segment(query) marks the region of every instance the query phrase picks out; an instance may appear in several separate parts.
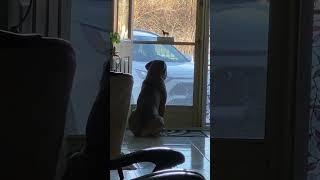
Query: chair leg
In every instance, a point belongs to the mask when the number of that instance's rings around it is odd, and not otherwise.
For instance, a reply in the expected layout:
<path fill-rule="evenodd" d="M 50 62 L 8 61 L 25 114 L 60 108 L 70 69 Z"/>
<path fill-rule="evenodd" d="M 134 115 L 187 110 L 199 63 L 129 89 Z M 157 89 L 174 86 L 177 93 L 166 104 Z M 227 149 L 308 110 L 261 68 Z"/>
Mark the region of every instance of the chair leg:
<path fill-rule="evenodd" d="M 121 180 L 125 179 L 124 178 L 124 177 L 123 173 L 122 168 L 118 168 L 118 172 L 120 179 Z"/>

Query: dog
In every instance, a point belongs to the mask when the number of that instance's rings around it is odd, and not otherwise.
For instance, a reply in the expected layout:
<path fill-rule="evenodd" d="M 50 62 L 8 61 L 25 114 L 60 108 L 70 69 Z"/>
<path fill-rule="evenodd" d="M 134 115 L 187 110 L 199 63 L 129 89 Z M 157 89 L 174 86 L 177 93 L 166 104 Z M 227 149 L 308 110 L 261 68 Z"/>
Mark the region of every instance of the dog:
<path fill-rule="evenodd" d="M 135 110 L 131 114 L 129 118 L 129 128 L 135 136 L 139 137 L 152 136 L 159 136 L 163 130 L 165 125 L 163 116 L 164 117 L 167 95 L 165 84 L 165 80 L 167 76 L 167 67 L 164 61 L 159 60 L 155 60 L 146 64 L 145 68 L 148 70 L 146 78 L 143 82 L 139 96 L 137 101 L 137 105 Z"/>
<path fill-rule="evenodd" d="M 167 32 L 163 30 L 162 29 L 163 36 L 169 36 L 169 32 Z"/>

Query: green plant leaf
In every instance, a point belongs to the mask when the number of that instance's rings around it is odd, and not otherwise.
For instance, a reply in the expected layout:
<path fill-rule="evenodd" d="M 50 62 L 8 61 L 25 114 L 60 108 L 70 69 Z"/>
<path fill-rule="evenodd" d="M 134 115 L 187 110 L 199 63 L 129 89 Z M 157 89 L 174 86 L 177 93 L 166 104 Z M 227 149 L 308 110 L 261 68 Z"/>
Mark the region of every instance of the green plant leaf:
<path fill-rule="evenodd" d="M 118 32 L 110 32 L 109 37 L 110 35 L 110 40 L 113 45 L 116 44 L 120 43 L 120 36 Z"/>

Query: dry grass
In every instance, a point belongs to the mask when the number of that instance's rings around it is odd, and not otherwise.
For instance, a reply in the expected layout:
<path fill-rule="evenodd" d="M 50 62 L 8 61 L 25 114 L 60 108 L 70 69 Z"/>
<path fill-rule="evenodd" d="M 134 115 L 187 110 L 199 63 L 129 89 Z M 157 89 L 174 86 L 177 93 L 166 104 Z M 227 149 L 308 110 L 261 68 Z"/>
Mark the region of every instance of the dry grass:
<path fill-rule="evenodd" d="M 169 34 L 175 38 L 175 41 L 184 42 L 195 42 L 196 12 L 197 0 L 134 0 L 134 6 L 133 29 L 143 30 L 153 32 L 162 35 L 162 30 L 169 32 Z M 185 53 L 193 55 L 194 48 L 189 46 L 179 46 L 178 49 Z"/>

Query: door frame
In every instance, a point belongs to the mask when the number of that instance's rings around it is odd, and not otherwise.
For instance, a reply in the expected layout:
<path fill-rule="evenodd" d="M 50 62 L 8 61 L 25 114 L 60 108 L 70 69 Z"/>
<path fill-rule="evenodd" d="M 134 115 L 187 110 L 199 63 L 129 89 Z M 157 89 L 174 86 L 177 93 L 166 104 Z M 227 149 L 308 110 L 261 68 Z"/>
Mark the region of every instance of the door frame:
<path fill-rule="evenodd" d="M 312 30 L 313 2 L 302 0 L 270 0 L 269 19 L 269 37 L 266 107 L 265 139 L 254 140 L 246 139 L 233 139 L 211 138 L 211 147 L 214 165 L 211 172 L 211 178 L 216 179 L 228 180 L 235 179 L 247 179 L 298 180 L 306 179 L 307 175 L 306 170 L 308 142 L 309 97 L 310 89 Z"/>
<path fill-rule="evenodd" d="M 205 118 L 206 92 L 206 86 L 208 58 L 208 41 L 209 33 L 208 28 L 204 28 L 209 25 L 209 5 L 210 0 L 197 0 L 197 6 L 196 35 L 195 42 L 179 42 L 169 43 L 167 44 L 180 45 L 193 45 L 195 50 L 194 58 L 199 60 L 194 62 L 194 81 L 193 102 L 193 106 L 173 106 L 167 105 L 165 119 L 169 119 L 166 124 L 168 129 L 200 129 L 204 127 L 203 120 Z M 113 0 L 113 11 L 114 17 L 113 26 L 113 30 L 117 32 L 117 20 L 118 12 L 117 14 L 118 5 L 117 0 Z M 129 22 L 129 30 L 131 33 L 129 33 L 129 40 L 132 33 L 132 21 L 133 11 L 134 5 L 133 0 L 129 0 L 130 5 Z M 134 41 L 131 43 L 145 43 L 150 44 L 150 42 L 141 42 L 143 41 L 135 42 Z M 135 110 L 135 105 L 131 105 L 130 111 Z"/>
<path fill-rule="evenodd" d="M 312 43 L 313 2 L 301 0 L 286 0 L 284 1 L 270 0 L 271 5 L 270 12 L 269 50 L 268 65 L 268 78 L 266 112 L 266 145 L 268 149 L 269 179 L 279 180 L 284 179 L 301 180 L 307 177 L 306 169 L 308 144 L 309 107 L 311 72 Z"/>
<path fill-rule="evenodd" d="M 199 4 L 197 10 L 197 27 L 201 27 L 196 29 L 197 41 L 198 54 L 194 57 L 200 60 L 196 64 L 195 62 L 194 95 L 193 99 L 194 105 L 194 115 L 193 126 L 197 127 L 201 127 L 203 129 L 210 129 L 206 125 L 205 121 L 206 117 L 207 91 L 208 66 L 209 40 L 209 35 L 210 13 L 210 0 L 199 0 Z"/>

